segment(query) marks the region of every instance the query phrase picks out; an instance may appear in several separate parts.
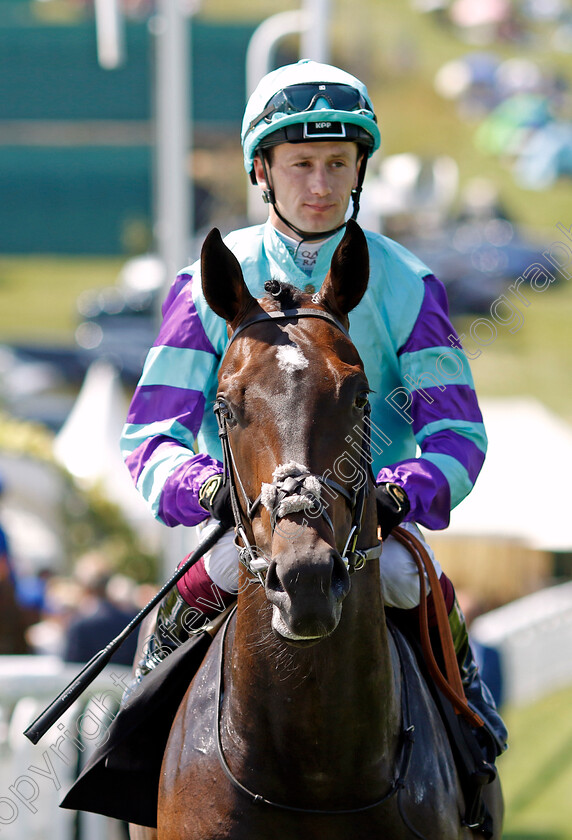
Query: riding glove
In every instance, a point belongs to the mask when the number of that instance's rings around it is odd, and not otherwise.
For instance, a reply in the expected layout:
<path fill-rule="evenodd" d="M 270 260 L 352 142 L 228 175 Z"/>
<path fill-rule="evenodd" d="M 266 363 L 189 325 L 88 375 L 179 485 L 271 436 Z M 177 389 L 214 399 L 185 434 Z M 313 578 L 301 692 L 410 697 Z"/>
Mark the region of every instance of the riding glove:
<path fill-rule="evenodd" d="M 212 476 L 204 482 L 200 488 L 198 500 L 200 505 L 211 514 L 212 517 L 228 527 L 234 526 L 234 515 L 232 509 L 230 494 L 230 482 L 223 483 L 223 474 L 217 474 Z"/>
<path fill-rule="evenodd" d="M 404 489 L 400 486 L 394 483 L 382 483 L 377 485 L 375 491 L 377 506 L 378 521 L 381 531 L 382 540 L 386 539 L 394 528 L 400 524 L 408 513 L 410 509 L 410 503 Z"/>

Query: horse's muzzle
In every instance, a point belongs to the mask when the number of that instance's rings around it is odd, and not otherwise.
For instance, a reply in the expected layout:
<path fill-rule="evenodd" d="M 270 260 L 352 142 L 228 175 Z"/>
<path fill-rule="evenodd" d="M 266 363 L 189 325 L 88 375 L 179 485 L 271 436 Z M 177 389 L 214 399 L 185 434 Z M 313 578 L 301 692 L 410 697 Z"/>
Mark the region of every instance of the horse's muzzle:
<path fill-rule="evenodd" d="M 292 643 L 316 642 L 330 635 L 336 628 L 341 617 L 342 603 L 350 588 L 349 574 L 339 553 L 328 546 L 326 551 L 318 555 L 314 552 L 304 557 L 299 557 L 292 546 L 290 551 L 284 552 L 271 562 L 266 577 L 266 595 L 273 607 L 272 626 L 275 633 L 285 640 Z"/>

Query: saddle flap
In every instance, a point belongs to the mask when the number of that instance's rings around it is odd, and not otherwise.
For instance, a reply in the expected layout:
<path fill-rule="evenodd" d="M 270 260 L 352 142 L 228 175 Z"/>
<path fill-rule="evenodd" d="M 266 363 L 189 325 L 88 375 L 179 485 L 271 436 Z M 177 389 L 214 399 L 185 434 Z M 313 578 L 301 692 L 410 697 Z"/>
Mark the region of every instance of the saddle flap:
<path fill-rule="evenodd" d="M 204 632 L 192 637 L 178 648 L 149 673 L 132 694 L 126 706 L 120 710 L 110 725 L 106 741 L 95 751 L 60 805 L 64 808 L 91 812 L 145 826 L 156 827 L 158 788 L 163 755 L 173 721 L 192 678 L 200 666 L 212 640 L 210 633 Z"/>

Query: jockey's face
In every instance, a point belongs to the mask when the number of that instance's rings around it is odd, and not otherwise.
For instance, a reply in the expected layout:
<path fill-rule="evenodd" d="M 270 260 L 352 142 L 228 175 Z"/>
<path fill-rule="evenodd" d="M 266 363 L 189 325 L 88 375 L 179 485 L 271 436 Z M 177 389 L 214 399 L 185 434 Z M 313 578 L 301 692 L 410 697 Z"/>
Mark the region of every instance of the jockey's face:
<path fill-rule="evenodd" d="M 352 189 L 357 186 L 359 162 L 358 145 L 352 142 L 334 141 L 321 141 L 304 143 L 285 143 L 272 148 L 267 156 L 270 185 L 267 183 L 261 161 L 257 156 L 254 162 L 257 181 L 263 190 L 272 187 L 279 213 L 297 228 L 308 233 L 328 232 L 344 223 Z M 270 204 L 270 220 L 278 230 L 292 237 L 292 231 L 282 221 Z"/>

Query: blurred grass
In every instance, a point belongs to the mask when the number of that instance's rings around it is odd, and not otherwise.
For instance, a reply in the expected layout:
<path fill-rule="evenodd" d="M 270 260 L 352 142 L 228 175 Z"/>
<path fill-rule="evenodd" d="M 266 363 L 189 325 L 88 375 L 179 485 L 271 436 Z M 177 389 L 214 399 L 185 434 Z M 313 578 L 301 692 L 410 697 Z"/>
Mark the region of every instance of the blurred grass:
<path fill-rule="evenodd" d="M 504 793 L 506 814 L 503 840 L 572 840 L 572 743 L 572 687 L 553 694 L 525 708 L 506 708 L 504 715 L 509 731 L 509 751 L 499 759 L 498 765 Z"/>
<path fill-rule="evenodd" d="M 125 260 L 121 258 L 85 258 L 53 256 L 37 257 L 15 257 L 0 256 L 0 342 L 15 341 L 50 341 L 66 345 L 73 343 L 73 334 L 78 321 L 76 302 L 79 295 L 88 289 L 115 285 L 118 273 Z"/>
<path fill-rule="evenodd" d="M 529 307 L 521 309 L 522 324 L 512 335 L 508 327 L 497 326 L 498 331 L 495 341 L 482 349 L 481 355 L 470 362 L 475 381 L 479 396 L 502 397 L 524 395 L 534 396 L 565 419 L 572 423 L 572 390 L 570 386 L 572 367 L 572 340 L 570 328 L 570 321 L 572 314 L 572 282 L 564 281 L 541 293 L 527 292 L 526 296 L 530 303 Z M 471 325 L 477 316 L 454 319 L 456 328 L 467 336 L 466 343 L 467 353 L 477 353 L 478 345 L 470 339 Z"/>

